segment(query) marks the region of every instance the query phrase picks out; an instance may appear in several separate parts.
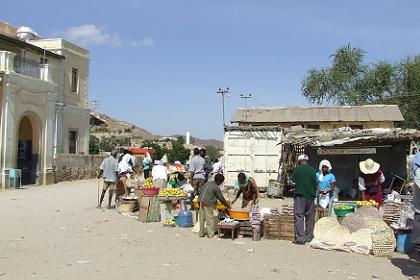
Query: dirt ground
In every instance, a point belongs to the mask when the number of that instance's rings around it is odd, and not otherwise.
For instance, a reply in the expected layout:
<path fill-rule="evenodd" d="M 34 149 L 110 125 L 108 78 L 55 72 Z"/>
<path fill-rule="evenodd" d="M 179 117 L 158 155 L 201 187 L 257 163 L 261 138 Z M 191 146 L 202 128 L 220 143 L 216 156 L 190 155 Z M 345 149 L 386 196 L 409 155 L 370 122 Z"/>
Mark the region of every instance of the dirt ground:
<path fill-rule="evenodd" d="M 174 228 L 163 228 L 160 223 L 143 224 L 132 218 L 118 214 L 115 210 L 100 210 L 95 208 L 97 199 L 97 189 L 96 180 L 65 183 L 42 187 L 34 187 L 24 190 L 9 190 L 0 192 L 0 219 L 1 223 L 0 236 L 0 279 L 90 279 L 224 279 L 393 279 L 406 279 L 420 272 L 420 266 L 411 261 L 405 256 L 397 254 L 391 259 L 345 253 L 320 251 L 304 246 L 298 246 L 286 241 L 253 241 L 247 238 L 234 240 L 199 238 L 188 229 Z M 265 200 L 263 204 L 271 206 L 280 203 L 278 200 Z"/>

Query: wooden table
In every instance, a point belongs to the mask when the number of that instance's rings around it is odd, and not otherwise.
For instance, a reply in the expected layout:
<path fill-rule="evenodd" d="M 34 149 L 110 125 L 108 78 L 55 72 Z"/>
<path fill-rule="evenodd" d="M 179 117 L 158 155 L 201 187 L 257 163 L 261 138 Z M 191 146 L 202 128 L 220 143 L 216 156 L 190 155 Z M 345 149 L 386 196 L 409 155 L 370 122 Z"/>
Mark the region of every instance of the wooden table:
<path fill-rule="evenodd" d="M 218 225 L 218 236 L 219 238 L 222 237 L 222 233 L 224 234 L 229 231 L 231 232 L 231 236 L 232 240 L 235 238 L 235 234 L 237 237 L 238 230 L 240 226 L 239 223 L 238 224 L 232 225 Z"/>

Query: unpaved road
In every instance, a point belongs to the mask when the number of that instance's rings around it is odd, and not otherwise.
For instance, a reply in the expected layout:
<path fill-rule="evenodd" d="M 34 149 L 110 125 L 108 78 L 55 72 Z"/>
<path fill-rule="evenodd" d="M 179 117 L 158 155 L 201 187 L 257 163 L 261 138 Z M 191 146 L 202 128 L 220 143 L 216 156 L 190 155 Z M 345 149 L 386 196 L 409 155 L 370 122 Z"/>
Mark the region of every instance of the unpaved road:
<path fill-rule="evenodd" d="M 174 228 L 163 228 L 161 224 L 143 224 L 132 218 L 117 214 L 115 210 L 96 210 L 96 180 L 65 183 L 43 187 L 34 187 L 24 190 L 9 190 L 0 192 L 0 279 L 52 279 L 56 280 L 77 279 L 239 279 L 404 279 L 420 272 L 420 266 L 398 254 L 394 259 L 335 252 L 327 252 L 294 245 L 290 242 L 263 240 L 256 243 L 249 239 L 237 240 L 199 238 L 188 229 Z"/>

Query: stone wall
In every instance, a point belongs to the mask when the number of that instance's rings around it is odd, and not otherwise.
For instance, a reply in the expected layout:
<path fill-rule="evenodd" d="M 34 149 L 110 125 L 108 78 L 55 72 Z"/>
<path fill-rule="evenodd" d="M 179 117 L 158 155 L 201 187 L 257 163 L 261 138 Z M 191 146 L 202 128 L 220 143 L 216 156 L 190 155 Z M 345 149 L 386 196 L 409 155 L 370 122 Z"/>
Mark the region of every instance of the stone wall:
<path fill-rule="evenodd" d="M 95 178 L 95 175 L 98 170 L 101 163 L 106 156 L 100 155 L 94 155 L 72 154 L 57 154 L 55 162 L 55 182 L 71 181 L 75 180 L 90 179 Z"/>

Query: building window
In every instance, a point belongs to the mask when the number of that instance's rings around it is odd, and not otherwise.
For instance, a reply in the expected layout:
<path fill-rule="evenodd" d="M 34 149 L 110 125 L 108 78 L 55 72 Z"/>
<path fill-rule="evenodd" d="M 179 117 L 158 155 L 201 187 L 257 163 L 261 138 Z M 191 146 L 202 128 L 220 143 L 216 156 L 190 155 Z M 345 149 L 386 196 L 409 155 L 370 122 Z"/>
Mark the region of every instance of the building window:
<path fill-rule="evenodd" d="M 79 79 L 79 70 L 75 68 L 72 68 L 71 84 L 71 88 L 72 92 L 77 93 L 78 93 Z"/>
<path fill-rule="evenodd" d="M 41 65 L 48 64 L 49 63 L 49 59 L 45 57 L 42 56 L 40 59 L 40 63 Z"/>
<path fill-rule="evenodd" d="M 350 125 L 350 128 L 353 130 L 362 130 L 363 129 L 363 125 Z"/>
<path fill-rule="evenodd" d="M 307 127 L 308 129 L 312 129 L 319 130 L 320 129 L 320 125 L 310 124 L 308 124 Z"/>
<path fill-rule="evenodd" d="M 69 131 L 69 146 L 68 153 L 71 154 L 76 154 L 77 146 L 77 131 L 71 131 L 73 130 Z"/>

